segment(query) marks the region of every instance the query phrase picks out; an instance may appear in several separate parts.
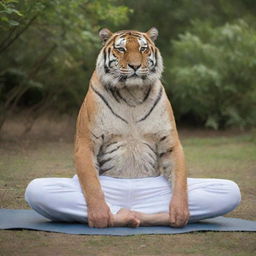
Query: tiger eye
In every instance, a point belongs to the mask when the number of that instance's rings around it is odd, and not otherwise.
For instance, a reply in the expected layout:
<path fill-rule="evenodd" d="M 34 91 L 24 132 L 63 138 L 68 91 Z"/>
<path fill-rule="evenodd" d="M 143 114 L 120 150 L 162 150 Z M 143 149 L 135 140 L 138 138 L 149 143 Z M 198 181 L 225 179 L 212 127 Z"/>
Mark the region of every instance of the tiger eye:
<path fill-rule="evenodd" d="M 140 51 L 145 52 L 143 51 L 147 50 L 147 47 L 142 47 L 141 46 Z"/>
<path fill-rule="evenodd" d="M 125 52 L 125 48 L 121 47 L 120 47 L 116 48 L 116 49 L 121 52 Z"/>

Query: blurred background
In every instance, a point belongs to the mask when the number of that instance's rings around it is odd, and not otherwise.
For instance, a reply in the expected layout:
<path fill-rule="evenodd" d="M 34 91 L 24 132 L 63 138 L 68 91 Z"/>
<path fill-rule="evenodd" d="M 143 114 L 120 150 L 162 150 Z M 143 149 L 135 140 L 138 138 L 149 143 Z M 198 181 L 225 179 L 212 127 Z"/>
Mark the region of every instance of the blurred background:
<path fill-rule="evenodd" d="M 159 29 L 159 37 L 156 43 L 163 56 L 165 68 L 162 80 L 174 109 L 175 116 L 179 126 L 213 129 L 220 130 L 232 128 L 248 130 L 256 126 L 256 1 L 251 0 L 145 0 L 38 0 L 0 0 L 0 130 L 1 136 L 25 135 L 37 130 L 61 132 L 67 134 L 72 134 L 75 126 L 75 119 L 88 87 L 88 83 L 95 66 L 96 58 L 101 46 L 98 34 L 99 28 L 106 27 L 114 31 L 125 29 L 132 29 L 146 31 L 153 26 Z"/>
<path fill-rule="evenodd" d="M 256 14 L 256 0 L 4 0 L 0 0 L 0 208 L 25 209 L 29 208 L 24 199 L 25 188 L 32 179 L 43 177 L 72 177 L 75 173 L 73 158 L 73 150 L 76 119 L 80 107 L 87 91 L 90 77 L 95 67 L 96 58 L 102 46 L 98 36 L 99 29 L 105 27 L 115 31 L 126 29 L 145 31 L 154 26 L 160 31 L 156 44 L 162 54 L 165 67 L 162 80 L 172 104 L 186 158 L 187 169 L 190 177 L 197 178 L 221 178 L 233 180 L 239 185 L 242 195 L 242 204 L 227 216 L 255 220 L 256 190 Z M 0 233 L 1 255 L 42 255 L 48 255 L 58 250 L 57 255 L 78 255 L 89 250 L 89 255 L 171 255 L 206 255 L 210 256 L 223 255 L 255 255 L 255 236 L 248 232 L 212 233 L 191 234 L 174 237 L 153 235 L 146 237 L 117 238 L 99 237 L 73 237 L 69 240 L 65 235 L 50 234 L 46 236 L 44 232 L 6 231 Z"/>

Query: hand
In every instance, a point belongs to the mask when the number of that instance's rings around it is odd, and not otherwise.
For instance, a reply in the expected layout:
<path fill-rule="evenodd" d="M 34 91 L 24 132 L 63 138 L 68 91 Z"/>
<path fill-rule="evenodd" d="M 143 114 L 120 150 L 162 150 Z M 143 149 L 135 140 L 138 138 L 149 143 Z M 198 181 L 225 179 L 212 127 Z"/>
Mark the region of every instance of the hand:
<path fill-rule="evenodd" d="M 173 196 L 173 197 L 170 203 L 169 210 L 169 216 L 170 226 L 175 227 L 182 227 L 186 225 L 188 223 L 189 217 L 188 203 L 187 196 Z"/>
<path fill-rule="evenodd" d="M 88 223 L 89 227 L 104 228 L 113 226 L 113 216 L 108 206 L 105 202 L 97 202 L 88 206 Z"/>

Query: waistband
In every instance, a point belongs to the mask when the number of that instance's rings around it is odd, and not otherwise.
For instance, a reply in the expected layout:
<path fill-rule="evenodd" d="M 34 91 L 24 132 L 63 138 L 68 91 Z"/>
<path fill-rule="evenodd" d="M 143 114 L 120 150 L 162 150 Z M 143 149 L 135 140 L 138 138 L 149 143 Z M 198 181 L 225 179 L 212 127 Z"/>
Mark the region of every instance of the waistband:
<path fill-rule="evenodd" d="M 137 182 L 143 181 L 147 182 L 161 180 L 166 180 L 167 182 L 167 179 L 162 175 L 151 177 L 135 178 L 123 178 L 107 176 L 104 175 L 100 175 L 99 178 L 101 180 L 108 180 L 124 182 L 128 182 L 130 181 L 134 182 L 139 181 Z M 76 173 L 73 177 L 73 179 L 78 180 L 78 177 Z"/>

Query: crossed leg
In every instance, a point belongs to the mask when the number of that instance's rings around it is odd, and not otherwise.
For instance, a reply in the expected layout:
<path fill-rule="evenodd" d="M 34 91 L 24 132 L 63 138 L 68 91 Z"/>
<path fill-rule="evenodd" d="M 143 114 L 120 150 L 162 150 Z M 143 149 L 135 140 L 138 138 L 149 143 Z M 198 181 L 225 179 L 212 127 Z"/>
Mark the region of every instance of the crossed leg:
<path fill-rule="evenodd" d="M 113 215 L 115 226 L 128 226 L 135 227 L 139 226 L 164 225 L 169 225 L 169 204 L 171 197 L 171 187 L 163 176 L 137 179 L 122 179 L 100 176 L 100 180 L 107 204 L 108 204 Z M 28 186 L 25 193 L 25 199 L 31 207 L 40 214 L 54 221 L 81 222 L 87 222 L 87 207 L 77 175 L 72 178 L 42 178 L 33 180 Z M 188 185 L 189 206 L 190 216 L 190 222 L 222 215 L 234 209 L 240 203 L 240 192 L 238 186 L 233 182 L 228 180 L 214 179 L 194 179 L 188 178 Z"/>

